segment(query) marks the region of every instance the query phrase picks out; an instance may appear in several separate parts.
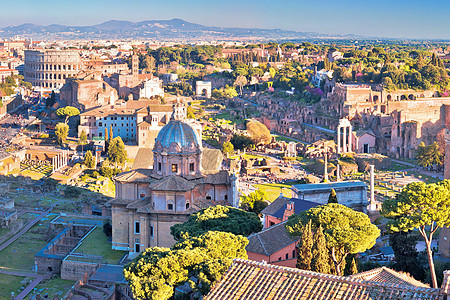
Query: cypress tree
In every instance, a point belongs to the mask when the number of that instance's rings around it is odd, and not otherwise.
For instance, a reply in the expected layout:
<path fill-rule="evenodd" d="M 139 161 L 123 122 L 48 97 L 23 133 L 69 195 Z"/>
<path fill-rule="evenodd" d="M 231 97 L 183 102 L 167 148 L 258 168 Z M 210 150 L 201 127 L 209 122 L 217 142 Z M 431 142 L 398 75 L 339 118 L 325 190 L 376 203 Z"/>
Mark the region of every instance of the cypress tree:
<path fill-rule="evenodd" d="M 109 136 L 108 142 L 109 140 L 110 142 L 113 138 L 113 130 L 112 125 L 110 125 Z"/>
<path fill-rule="evenodd" d="M 313 240 L 312 255 L 311 270 L 317 272 L 321 273 L 330 274 L 331 271 L 329 262 L 330 260 L 328 250 L 326 246 L 326 242 L 322 227 L 320 226 L 315 232 Z"/>
<path fill-rule="evenodd" d="M 312 250 L 313 241 L 312 237 L 311 224 L 311 220 L 304 228 L 302 234 L 302 236 L 298 245 L 298 251 L 297 262 L 296 267 L 300 269 L 309 270 L 311 270 Z"/>
<path fill-rule="evenodd" d="M 336 193 L 334 189 L 331 189 L 331 192 L 329 196 L 328 203 L 328 204 L 333 203 L 338 203 L 337 197 Z"/>
<path fill-rule="evenodd" d="M 432 56 L 431 60 L 431 64 L 434 66 L 438 66 L 438 63 L 437 58 L 435 53 L 433 53 Z"/>
<path fill-rule="evenodd" d="M 356 258 L 353 258 L 349 269 L 349 273 L 350 273 L 349 275 L 357 274 L 358 272 L 357 265 L 355 259 Z"/>

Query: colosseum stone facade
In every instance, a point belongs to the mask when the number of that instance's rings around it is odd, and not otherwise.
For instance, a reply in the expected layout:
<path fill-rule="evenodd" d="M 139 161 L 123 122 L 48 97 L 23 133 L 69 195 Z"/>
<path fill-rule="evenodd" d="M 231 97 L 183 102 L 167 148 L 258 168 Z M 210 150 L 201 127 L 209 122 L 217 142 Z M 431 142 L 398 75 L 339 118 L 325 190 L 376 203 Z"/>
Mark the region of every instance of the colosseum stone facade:
<path fill-rule="evenodd" d="M 73 77 L 82 69 L 83 64 L 80 56 L 78 50 L 25 50 L 25 68 L 24 72 L 25 80 L 29 82 L 34 86 L 52 89 L 60 89 L 64 84 L 66 78 Z"/>

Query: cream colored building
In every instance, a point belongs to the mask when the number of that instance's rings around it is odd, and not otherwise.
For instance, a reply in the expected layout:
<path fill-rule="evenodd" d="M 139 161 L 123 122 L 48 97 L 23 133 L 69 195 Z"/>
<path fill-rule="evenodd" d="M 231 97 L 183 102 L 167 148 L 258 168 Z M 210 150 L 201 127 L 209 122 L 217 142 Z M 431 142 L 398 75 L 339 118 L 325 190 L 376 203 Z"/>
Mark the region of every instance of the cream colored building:
<path fill-rule="evenodd" d="M 186 120 L 186 109 L 184 105 L 178 102 L 174 105 L 171 120 L 161 130 L 155 140 L 155 145 L 153 151 L 153 168 L 136 169 L 122 173 L 114 178 L 116 186 L 116 198 L 110 202 L 112 210 L 112 249 L 129 251 L 132 256 L 136 255 L 148 247 L 158 246 L 163 247 L 171 247 L 175 242 L 170 233 L 170 226 L 187 221 L 190 214 L 204 208 L 214 205 L 228 205 L 239 206 L 239 201 L 237 187 L 237 178 L 225 170 L 221 170 L 222 156 L 220 150 L 203 149 L 200 135 Z"/>

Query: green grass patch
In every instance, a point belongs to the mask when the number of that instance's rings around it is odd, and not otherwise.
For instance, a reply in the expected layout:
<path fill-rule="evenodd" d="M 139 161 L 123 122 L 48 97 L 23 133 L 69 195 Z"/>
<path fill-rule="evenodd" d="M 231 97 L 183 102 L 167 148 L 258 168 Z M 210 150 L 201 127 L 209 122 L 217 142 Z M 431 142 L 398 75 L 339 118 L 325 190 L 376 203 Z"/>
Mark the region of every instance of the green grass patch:
<path fill-rule="evenodd" d="M 39 251 L 47 244 L 46 239 L 48 238 L 47 233 L 49 224 L 57 215 L 52 215 L 46 217 L 36 224 L 16 241 L 0 252 L 0 266 L 17 270 L 30 271 L 34 265 L 34 255 Z"/>
<path fill-rule="evenodd" d="M 298 141 L 288 137 L 279 135 L 273 135 L 271 136 L 275 136 L 276 141 L 278 141 L 293 142 L 298 143 Z"/>
<path fill-rule="evenodd" d="M 281 192 L 283 191 L 283 195 L 286 197 L 291 198 L 291 190 L 289 185 L 283 184 L 255 184 L 254 186 L 267 194 L 267 201 L 272 202 L 279 197 Z"/>
<path fill-rule="evenodd" d="M 16 297 L 20 292 L 19 291 L 19 290 L 23 285 L 22 281 L 26 278 L 22 277 L 12 275 L 0 274 L 0 299 L 11 299 L 11 292 L 14 292 Z"/>
<path fill-rule="evenodd" d="M 103 260 L 111 264 L 117 264 L 122 257 L 126 252 L 122 251 L 112 250 L 111 242 L 108 241 L 108 238 L 100 227 L 96 227 L 82 242 L 82 244 L 73 252 L 89 255 L 102 256 Z"/>
<path fill-rule="evenodd" d="M 52 278 L 42 282 L 38 285 L 36 287 L 25 299 L 34 299 L 39 293 L 42 296 L 46 294 L 48 295 L 48 299 L 55 299 L 53 298 L 61 299 L 71 288 L 75 282 L 73 281 L 65 280 L 58 278 Z"/>

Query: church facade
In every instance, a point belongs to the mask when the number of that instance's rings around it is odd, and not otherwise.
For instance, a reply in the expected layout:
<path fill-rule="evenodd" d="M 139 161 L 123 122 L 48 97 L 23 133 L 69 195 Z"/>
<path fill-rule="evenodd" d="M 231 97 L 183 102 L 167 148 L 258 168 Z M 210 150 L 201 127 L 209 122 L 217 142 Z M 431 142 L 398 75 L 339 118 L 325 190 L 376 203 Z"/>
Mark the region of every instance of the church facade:
<path fill-rule="evenodd" d="M 222 155 L 220 150 L 202 149 L 201 135 L 186 119 L 186 107 L 181 103 L 177 102 L 174 106 L 174 110 L 170 121 L 161 130 L 158 134 L 153 151 L 153 168 L 137 169 L 122 173 L 115 177 L 116 197 L 110 202 L 112 214 L 112 249 L 128 251 L 131 256 L 136 255 L 147 248 L 155 246 L 166 247 L 171 246 L 176 242 L 170 234 L 170 226 L 187 221 L 189 215 L 201 209 L 214 205 L 224 205 L 239 206 L 239 201 L 237 187 L 237 177 L 225 170 L 221 170 Z"/>

